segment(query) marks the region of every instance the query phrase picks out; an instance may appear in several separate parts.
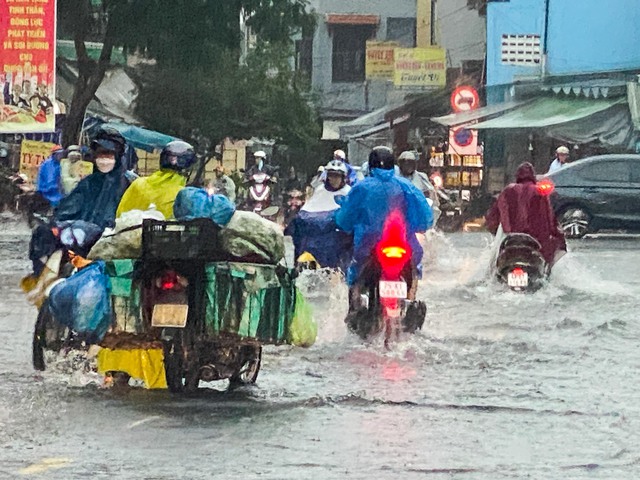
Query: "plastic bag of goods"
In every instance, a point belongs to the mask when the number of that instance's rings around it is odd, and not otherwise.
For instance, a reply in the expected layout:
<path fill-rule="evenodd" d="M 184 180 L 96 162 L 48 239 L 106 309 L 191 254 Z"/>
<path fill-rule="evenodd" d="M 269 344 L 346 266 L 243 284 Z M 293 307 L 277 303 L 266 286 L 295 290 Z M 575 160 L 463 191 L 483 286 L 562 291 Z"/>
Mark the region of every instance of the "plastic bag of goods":
<path fill-rule="evenodd" d="M 235 206 L 226 196 L 215 194 L 209 194 L 207 190 L 200 188 L 190 187 L 186 187 L 179 192 L 176 198 L 173 209 L 174 215 L 177 220 L 190 220 L 198 218 L 208 218 L 218 225 L 222 226 L 227 225 L 235 211 Z"/>
<path fill-rule="evenodd" d="M 93 247 L 89 253 L 88 259 L 101 259 L 106 260 L 121 259 L 140 258 L 142 254 L 142 224 L 144 219 L 153 219 L 162 221 L 166 219 L 162 213 L 154 209 L 150 209 L 145 211 L 139 210 L 132 210 L 124 213 L 116 219 L 116 225 L 113 230 L 109 229 L 105 230 L 101 238 Z"/>
<path fill-rule="evenodd" d="M 314 344 L 317 336 L 317 324 L 314 319 L 312 309 L 300 292 L 296 290 L 296 299 L 295 312 L 291 323 L 289 332 L 291 345 L 308 348 Z"/>
<path fill-rule="evenodd" d="M 99 261 L 90 264 L 70 277 L 55 285 L 50 292 L 49 301 L 49 307 L 52 315 L 57 322 L 68 327 L 75 332 L 82 335 L 88 343 L 97 343 L 103 338 L 112 323 L 111 292 L 109 279 L 106 273 L 105 262 Z"/>
<path fill-rule="evenodd" d="M 285 248 L 283 232 L 278 225 L 252 212 L 236 211 L 227 225 L 220 232 L 220 238 L 222 249 L 227 253 L 235 258 L 258 263 L 269 263 L 276 264 L 284 258 Z"/>

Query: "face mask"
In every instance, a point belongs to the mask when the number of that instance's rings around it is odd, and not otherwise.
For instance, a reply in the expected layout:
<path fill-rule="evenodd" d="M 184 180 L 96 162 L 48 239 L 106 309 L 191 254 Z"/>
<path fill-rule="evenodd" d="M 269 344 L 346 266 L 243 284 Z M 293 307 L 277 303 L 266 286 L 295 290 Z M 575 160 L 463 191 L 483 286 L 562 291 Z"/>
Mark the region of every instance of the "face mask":
<path fill-rule="evenodd" d="M 109 173 L 114 169 L 115 165 L 115 158 L 112 156 L 102 156 L 95 159 L 95 163 L 98 170 L 102 173 Z"/>

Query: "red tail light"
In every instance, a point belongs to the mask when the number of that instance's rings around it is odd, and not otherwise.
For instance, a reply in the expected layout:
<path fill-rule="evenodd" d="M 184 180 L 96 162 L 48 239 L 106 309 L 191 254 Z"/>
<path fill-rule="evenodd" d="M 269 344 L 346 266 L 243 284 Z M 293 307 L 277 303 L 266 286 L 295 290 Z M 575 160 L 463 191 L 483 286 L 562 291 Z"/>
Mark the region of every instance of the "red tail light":
<path fill-rule="evenodd" d="M 520 276 L 524 274 L 525 273 L 523 269 L 518 267 L 519 268 L 515 268 L 510 272 L 513 274 L 517 276 Z"/>
<path fill-rule="evenodd" d="M 406 225 L 403 217 L 399 212 L 393 211 L 386 221 L 383 230 L 382 238 L 378 244 L 376 250 L 377 257 L 386 278 L 395 278 L 399 277 L 402 270 L 411 256 L 411 249 L 406 240 Z"/>
<path fill-rule="evenodd" d="M 180 283 L 178 276 L 178 274 L 174 271 L 169 270 L 164 272 L 156 281 L 156 286 L 162 290 L 167 291 L 175 289 Z"/>
<path fill-rule="evenodd" d="M 555 186 L 552 181 L 548 178 L 545 178 L 537 182 L 536 186 L 537 190 L 540 195 L 547 196 L 551 194 L 554 190 Z"/>

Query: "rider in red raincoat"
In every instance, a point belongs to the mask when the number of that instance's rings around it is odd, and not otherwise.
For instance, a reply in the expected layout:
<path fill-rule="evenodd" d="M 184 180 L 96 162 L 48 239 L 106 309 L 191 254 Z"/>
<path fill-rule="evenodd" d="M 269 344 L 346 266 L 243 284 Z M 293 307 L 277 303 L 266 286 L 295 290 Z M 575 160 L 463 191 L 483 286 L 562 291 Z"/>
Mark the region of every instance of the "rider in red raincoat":
<path fill-rule="evenodd" d="M 504 233 L 526 233 L 538 240 L 542 247 L 542 254 L 546 262 L 551 266 L 555 262 L 557 252 L 566 250 L 564 235 L 560 227 L 548 197 L 537 188 L 535 171 L 531 163 L 525 162 L 518 167 L 516 175 L 516 182 L 509 185 L 502 191 L 497 200 L 486 214 L 486 226 L 494 235 L 501 224 Z"/>

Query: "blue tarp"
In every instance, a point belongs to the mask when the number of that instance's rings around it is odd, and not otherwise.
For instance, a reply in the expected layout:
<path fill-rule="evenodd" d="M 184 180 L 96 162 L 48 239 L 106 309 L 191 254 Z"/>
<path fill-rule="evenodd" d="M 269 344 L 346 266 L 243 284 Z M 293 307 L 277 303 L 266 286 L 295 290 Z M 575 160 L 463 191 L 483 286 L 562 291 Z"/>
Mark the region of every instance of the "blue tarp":
<path fill-rule="evenodd" d="M 174 137 L 157 132 L 127 124 L 113 122 L 104 124 L 104 126 L 112 127 L 119 131 L 126 140 L 128 144 L 148 152 L 152 152 L 157 149 L 161 149 L 168 143 L 178 139 Z"/>

